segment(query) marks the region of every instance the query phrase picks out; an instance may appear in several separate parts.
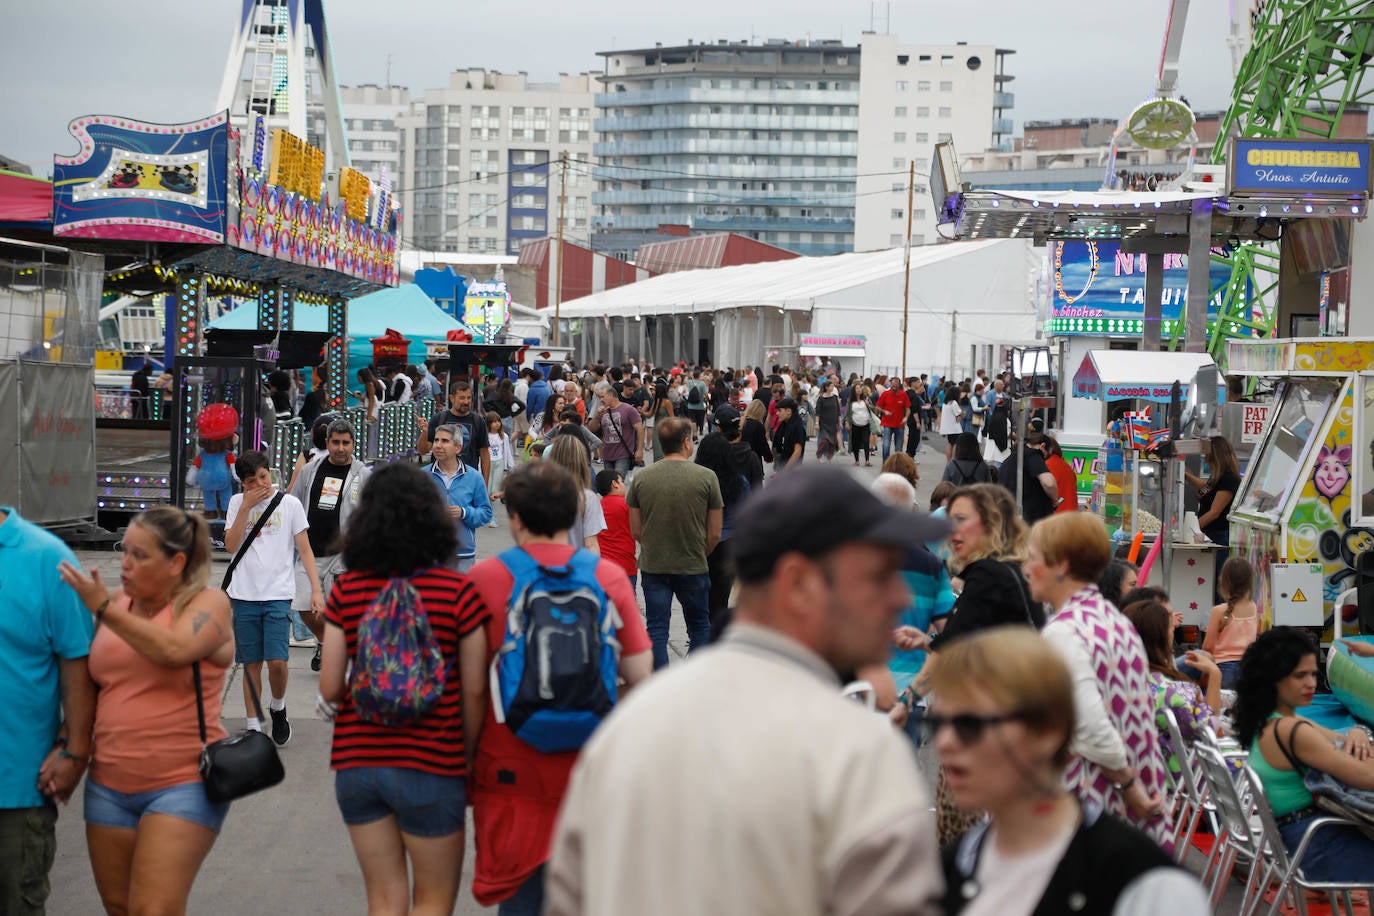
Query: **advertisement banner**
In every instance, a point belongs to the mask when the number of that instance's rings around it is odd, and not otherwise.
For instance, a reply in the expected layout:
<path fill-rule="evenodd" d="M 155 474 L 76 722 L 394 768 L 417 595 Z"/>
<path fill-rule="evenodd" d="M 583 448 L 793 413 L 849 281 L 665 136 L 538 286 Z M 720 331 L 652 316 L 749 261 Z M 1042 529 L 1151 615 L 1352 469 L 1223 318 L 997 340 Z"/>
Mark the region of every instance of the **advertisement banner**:
<path fill-rule="evenodd" d="M 1139 336 L 1144 313 L 1146 268 L 1145 255 L 1123 252 L 1119 242 L 1102 240 L 1062 240 L 1052 243 L 1050 251 L 1053 285 L 1050 323 L 1046 331 L 1062 335 Z M 1161 317 L 1167 334 L 1171 325 L 1181 321 L 1187 298 L 1187 255 L 1165 254 Z M 1209 266 L 1209 288 L 1212 292 L 1208 307 L 1208 321 L 1214 321 L 1220 307 L 1223 291 L 1231 276 L 1228 264 L 1213 261 Z"/>
<path fill-rule="evenodd" d="M 1228 160 L 1231 170 L 1229 187 L 1232 194 L 1251 194 L 1297 196 L 1367 197 L 1371 189 L 1370 142 L 1361 140 L 1339 141 L 1300 139 L 1237 138 L 1232 141 L 1232 149 Z"/>
<path fill-rule="evenodd" d="M 799 347 L 827 347 L 848 349 L 853 348 L 862 349 L 866 347 L 866 335 L 819 334 L 799 334 Z"/>
<path fill-rule="evenodd" d="M 68 130 L 80 145 L 80 152 L 73 157 L 54 156 L 53 225 L 56 236 L 213 244 L 225 241 L 229 145 L 228 112 L 221 112 L 204 119 L 178 124 L 153 124 L 117 116 L 93 115 L 71 120 Z"/>
<path fill-rule="evenodd" d="M 506 285 L 503 281 L 472 282 L 467 288 L 463 303 L 463 311 L 459 319 L 472 336 L 475 343 L 490 343 L 498 341 L 510 323 L 511 313 L 511 298 Z"/>
<path fill-rule="evenodd" d="M 92 367 L 20 361 L 19 366 L 19 508 L 25 519 L 40 524 L 94 518 L 96 502 L 95 423 L 91 404 L 94 376 Z M 0 429 L 0 449 L 4 445 Z M 0 399 L 5 395 L 0 385 Z"/>

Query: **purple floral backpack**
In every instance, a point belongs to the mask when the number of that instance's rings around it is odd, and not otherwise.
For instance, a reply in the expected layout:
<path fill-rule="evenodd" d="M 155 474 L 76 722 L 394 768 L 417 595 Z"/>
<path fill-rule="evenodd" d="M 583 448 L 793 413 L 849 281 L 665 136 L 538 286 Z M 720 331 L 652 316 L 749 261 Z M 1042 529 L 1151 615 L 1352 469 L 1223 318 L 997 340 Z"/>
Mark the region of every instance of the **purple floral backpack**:
<path fill-rule="evenodd" d="M 384 726 L 405 726 L 423 718 L 439 704 L 447 682 L 448 664 L 430 625 L 420 595 L 408 578 L 391 578 L 364 612 L 358 626 L 355 657 L 349 678 L 350 694 L 356 712 L 363 721 Z"/>

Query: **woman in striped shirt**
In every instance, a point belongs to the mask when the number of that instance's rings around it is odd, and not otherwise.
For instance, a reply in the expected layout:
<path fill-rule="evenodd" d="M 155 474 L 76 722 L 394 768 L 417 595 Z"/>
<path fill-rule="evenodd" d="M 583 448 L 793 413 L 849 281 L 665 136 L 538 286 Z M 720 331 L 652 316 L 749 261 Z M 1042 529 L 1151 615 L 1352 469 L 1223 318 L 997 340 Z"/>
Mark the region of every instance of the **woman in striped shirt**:
<path fill-rule="evenodd" d="M 489 613 L 467 577 L 443 567 L 456 551 L 454 528 L 428 477 L 413 465 L 399 462 L 381 467 L 366 483 L 346 534 L 342 557 L 348 570 L 338 577 L 327 603 L 320 688 L 322 711 L 335 714 L 331 767 L 336 773 L 336 797 L 363 873 L 370 912 L 408 912 L 412 902 L 417 911 L 450 913 L 456 900 L 464 851 L 465 781 L 481 721 L 486 640 L 483 627 Z M 401 727 L 364 722 L 354 705 L 344 676 L 358 649 L 358 626 L 365 613 L 390 579 L 405 578 L 416 592 L 447 663 L 447 678 L 439 704 L 419 720 Z M 425 532 L 419 539 L 406 536 L 413 531 Z"/>

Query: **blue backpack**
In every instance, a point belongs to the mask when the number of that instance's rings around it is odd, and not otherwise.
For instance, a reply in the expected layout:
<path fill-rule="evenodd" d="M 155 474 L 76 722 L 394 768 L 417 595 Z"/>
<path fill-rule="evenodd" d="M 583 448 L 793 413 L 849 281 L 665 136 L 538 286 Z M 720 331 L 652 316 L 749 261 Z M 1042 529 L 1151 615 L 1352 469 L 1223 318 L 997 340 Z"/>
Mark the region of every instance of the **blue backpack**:
<path fill-rule="evenodd" d="M 447 684 L 449 665 L 428 620 L 420 595 L 408 578 L 391 578 L 364 612 L 358 624 L 355 655 L 349 677 L 350 694 L 354 708 L 362 721 L 378 725 L 401 726 L 416 722 L 438 706 Z"/>
<path fill-rule="evenodd" d="M 615 635 L 622 621 L 596 577 L 599 556 L 579 547 L 564 567 L 542 567 L 522 547 L 507 549 L 497 557 L 514 577 L 505 637 L 491 664 L 491 682 L 496 721 L 506 724 L 517 737 L 543 753 L 573 751 L 582 747 L 616 703 L 620 646 Z"/>

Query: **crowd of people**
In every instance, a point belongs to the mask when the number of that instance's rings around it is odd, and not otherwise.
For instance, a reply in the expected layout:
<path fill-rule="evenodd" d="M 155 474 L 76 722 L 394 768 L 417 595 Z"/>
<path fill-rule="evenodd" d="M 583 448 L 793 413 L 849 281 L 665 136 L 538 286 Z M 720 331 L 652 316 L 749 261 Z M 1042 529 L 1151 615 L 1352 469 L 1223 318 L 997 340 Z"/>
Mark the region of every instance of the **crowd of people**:
<path fill-rule="evenodd" d="M 363 876 L 370 913 L 451 913 L 460 892 L 466 829 L 474 831 L 473 898 L 505 916 L 585 914 L 1206 913 L 1210 904 L 1196 876 L 1174 862 L 1169 814 L 1184 749 L 1171 741 L 1166 712 L 1190 742 L 1220 730 L 1241 740 L 1290 846 L 1318 815 L 1300 774 L 1313 767 L 1374 789 L 1374 752 L 1367 729 L 1338 736 L 1302 718 L 1315 686 L 1317 649 L 1300 630 L 1263 630 L 1248 565 L 1227 561 L 1202 646 L 1176 648 L 1177 617 L 1162 589 L 1140 585 L 1096 516 L 1080 511 L 1055 440 L 1036 428 L 1012 451 L 1010 376 L 951 383 L 803 371 L 631 365 L 520 371 L 518 378 L 439 383 L 431 371 L 359 372 L 364 405 L 443 395 L 443 408 L 416 426 L 419 460 L 365 466 L 350 422 L 324 414 L 291 482 L 278 486 L 261 452 L 240 454 L 224 532 L 232 569 L 215 587 L 207 519 L 171 506 L 146 510 L 126 529 L 118 586 L 80 568 L 68 548 L 9 509 L 0 509 L 0 567 L 14 602 L 0 622 L 1 719 L 11 740 L 0 748 L 0 912 L 44 912 L 57 809 L 85 779 L 86 843 L 96 885 L 107 912 L 182 912 L 231 806 L 208 798 L 199 770 L 202 748 L 239 716 L 220 699 L 230 666 L 244 666 L 244 726 L 288 743 L 287 660 L 298 620 L 316 645 L 317 715 L 331 722 L 336 802 Z M 1352 826 L 1311 862 L 1309 877 L 1374 881 L 1374 844 Z M 945 436 L 939 477 L 925 510 L 917 506 L 923 436 Z M 501 514 L 515 546 L 479 561 L 478 538 Z M 391 690 L 415 707 L 407 716 L 379 716 L 359 691 Z M 1206 491 L 1226 493 L 1235 458 L 1216 446 Z M 676 665 L 669 635 L 675 601 L 685 623 L 688 657 Z M 851 681 L 867 683 L 871 709 L 841 694 Z M 431 684 L 420 681 L 416 646 L 437 664 Z M 937 772 L 923 774 L 916 747 L 934 748 Z M 871 482 L 846 463 L 870 465 L 877 451 L 882 469 Z M 383 655 L 383 685 L 357 677 Z"/>

